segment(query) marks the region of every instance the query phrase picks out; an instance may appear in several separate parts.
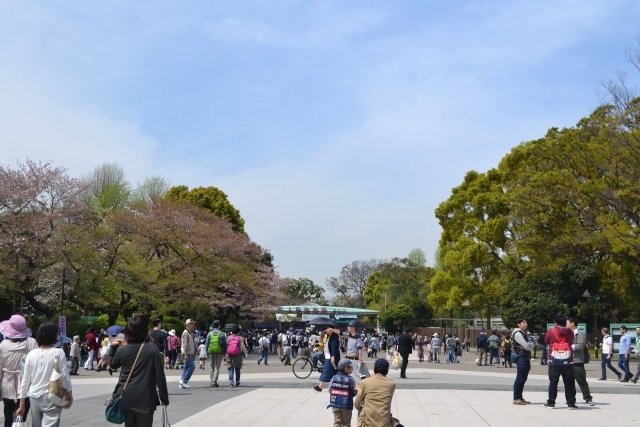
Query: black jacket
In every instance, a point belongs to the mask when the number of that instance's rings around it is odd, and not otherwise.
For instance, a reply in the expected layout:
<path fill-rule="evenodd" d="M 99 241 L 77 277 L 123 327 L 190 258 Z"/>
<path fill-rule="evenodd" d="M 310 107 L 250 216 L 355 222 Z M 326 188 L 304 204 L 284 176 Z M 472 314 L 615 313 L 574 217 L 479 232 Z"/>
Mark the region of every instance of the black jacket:
<path fill-rule="evenodd" d="M 340 354 L 341 356 L 340 347 L 340 340 L 339 335 L 334 333 L 330 335 L 328 342 L 326 344 L 329 349 L 330 356 L 334 357 L 335 366 L 340 360 Z M 330 363 L 330 360 L 325 362 Z"/>
<path fill-rule="evenodd" d="M 168 392 L 164 368 L 164 361 L 155 344 L 147 343 L 143 347 L 126 390 L 123 396 L 124 405 L 126 409 L 146 414 L 153 413 L 161 401 L 164 406 L 169 404 Z M 110 347 L 110 361 L 109 366 L 113 369 L 121 369 L 118 382 L 113 393 L 113 397 L 117 396 L 124 386 L 141 344 L 131 344 L 122 346 Z M 158 403 L 158 394 L 160 399 Z"/>
<path fill-rule="evenodd" d="M 412 352 L 413 345 L 413 341 L 410 335 L 406 333 L 404 333 L 399 337 L 398 344 L 398 351 L 401 355 L 404 354 L 411 354 Z"/>

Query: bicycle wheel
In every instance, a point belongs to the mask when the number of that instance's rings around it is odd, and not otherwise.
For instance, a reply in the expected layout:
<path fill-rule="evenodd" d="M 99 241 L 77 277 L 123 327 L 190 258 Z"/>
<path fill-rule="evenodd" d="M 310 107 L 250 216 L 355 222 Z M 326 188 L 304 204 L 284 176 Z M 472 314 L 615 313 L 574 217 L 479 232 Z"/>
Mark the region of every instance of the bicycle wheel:
<path fill-rule="evenodd" d="M 312 371 L 312 361 L 308 358 L 298 358 L 294 363 L 292 367 L 293 372 L 296 377 L 300 379 L 306 379 L 311 375 Z"/>

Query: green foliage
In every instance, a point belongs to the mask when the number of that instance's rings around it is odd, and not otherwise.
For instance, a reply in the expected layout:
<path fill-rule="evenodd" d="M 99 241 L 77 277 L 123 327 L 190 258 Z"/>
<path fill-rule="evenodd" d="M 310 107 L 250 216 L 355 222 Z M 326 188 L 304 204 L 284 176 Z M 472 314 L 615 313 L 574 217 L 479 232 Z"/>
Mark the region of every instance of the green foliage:
<path fill-rule="evenodd" d="M 203 208 L 214 214 L 216 216 L 224 218 L 230 222 L 233 226 L 233 230 L 237 232 L 244 233 L 244 226 L 245 222 L 240 213 L 229 201 L 227 196 L 224 192 L 213 186 L 205 187 L 200 187 L 189 190 L 187 186 L 182 185 L 170 188 L 166 195 L 167 200 L 184 201 Z"/>
<path fill-rule="evenodd" d="M 300 279 L 291 280 L 289 284 L 282 289 L 287 298 L 289 305 L 296 305 L 314 303 L 321 305 L 326 305 L 327 302 L 324 296 L 324 289 L 320 286 L 315 285 L 311 279 L 305 278 L 298 278 Z"/>
<path fill-rule="evenodd" d="M 427 262 L 426 255 L 422 249 L 420 248 L 415 248 L 410 251 L 410 252 L 407 258 L 408 258 L 410 264 L 416 266 L 425 267 Z"/>
<path fill-rule="evenodd" d="M 414 318 L 412 308 L 405 304 L 396 304 L 379 314 L 379 318 L 380 322 L 388 332 L 400 331 L 404 326 L 410 326 L 414 322 Z"/>
<path fill-rule="evenodd" d="M 109 324 L 109 316 L 106 314 L 101 314 L 92 324 L 91 326 L 95 329 L 96 332 L 100 331 L 101 329 L 105 329 L 112 325 Z"/>
<path fill-rule="evenodd" d="M 164 329 L 168 331 L 174 328 L 179 336 L 183 332 L 186 327 L 185 323 L 180 319 L 176 317 L 170 316 L 163 316 L 163 325 Z"/>

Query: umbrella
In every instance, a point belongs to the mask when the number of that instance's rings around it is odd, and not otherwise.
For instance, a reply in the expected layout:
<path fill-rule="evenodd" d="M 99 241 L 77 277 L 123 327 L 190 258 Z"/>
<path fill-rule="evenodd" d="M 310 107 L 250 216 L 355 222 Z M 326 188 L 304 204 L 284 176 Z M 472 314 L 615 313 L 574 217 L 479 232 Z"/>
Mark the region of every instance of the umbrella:
<path fill-rule="evenodd" d="M 119 325 L 115 325 L 111 326 L 105 330 L 105 334 L 110 336 L 114 336 L 119 334 L 123 329 L 123 327 Z"/>
<path fill-rule="evenodd" d="M 307 322 L 311 325 L 322 326 L 331 326 L 335 327 L 336 326 L 334 322 L 329 318 L 325 317 L 319 317 Z"/>

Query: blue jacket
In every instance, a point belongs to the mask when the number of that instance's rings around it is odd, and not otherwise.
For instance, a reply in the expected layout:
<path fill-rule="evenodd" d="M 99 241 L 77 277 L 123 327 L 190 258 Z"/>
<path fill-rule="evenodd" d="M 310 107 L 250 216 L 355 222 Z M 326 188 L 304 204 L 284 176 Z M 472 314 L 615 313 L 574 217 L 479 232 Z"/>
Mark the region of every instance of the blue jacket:
<path fill-rule="evenodd" d="M 340 372 L 332 378 L 329 388 L 330 400 L 328 407 L 333 407 L 338 409 L 353 410 L 353 397 L 355 397 L 357 393 L 355 389 L 356 383 L 353 377 L 342 372 Z"/>
<path fill-rule="evenodd" d="M 487 338 L 485 334 L 480 334 L 477 339 L 476 346 L 479 349 L 484 349 L 486 352 L 487 348 Z"/>

